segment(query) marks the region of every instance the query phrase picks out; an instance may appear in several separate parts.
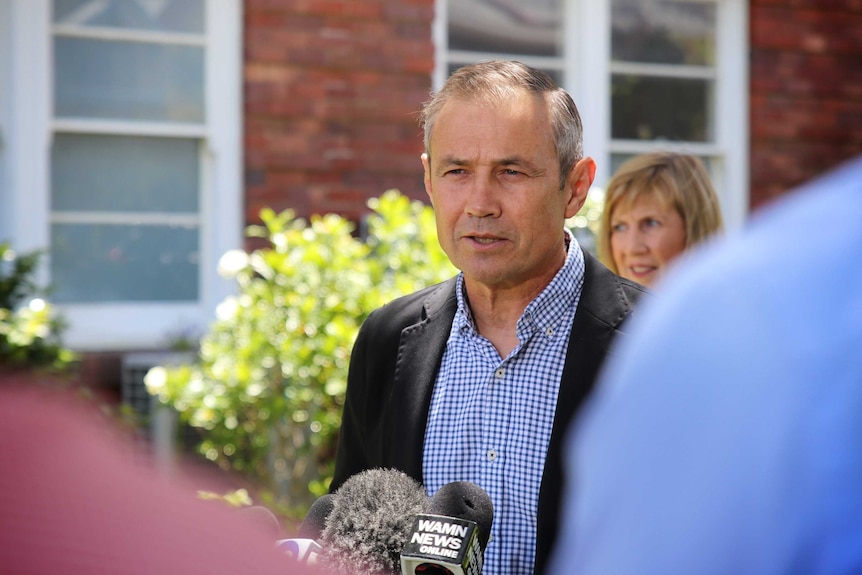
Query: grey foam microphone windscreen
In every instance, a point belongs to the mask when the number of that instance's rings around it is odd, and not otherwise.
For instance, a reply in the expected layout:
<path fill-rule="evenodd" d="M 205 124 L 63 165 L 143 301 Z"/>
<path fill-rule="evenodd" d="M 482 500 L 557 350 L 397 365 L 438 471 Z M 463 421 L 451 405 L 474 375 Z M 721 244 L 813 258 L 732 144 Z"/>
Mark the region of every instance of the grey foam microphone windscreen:
<path fill-rule="evenodd" d="M 400 573 L 400 554 L 410 535 L 415 514 L 424 512 L 431 501 L 421 485 L 403 472 L 392 469 L 370 469 L 348 478 L 333 495 L 333 504 L 320 540 L 323 550 L 320 562 L 325 569 L 338 574 L 357 573 L 381 575 L 396 575 Z"/>

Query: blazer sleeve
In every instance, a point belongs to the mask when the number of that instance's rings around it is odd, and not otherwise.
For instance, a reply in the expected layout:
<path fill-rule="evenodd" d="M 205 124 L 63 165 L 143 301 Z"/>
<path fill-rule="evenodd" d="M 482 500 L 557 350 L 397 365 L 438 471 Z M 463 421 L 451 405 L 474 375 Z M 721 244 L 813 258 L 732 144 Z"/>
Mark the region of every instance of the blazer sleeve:
<path fill-rule="evenodd" d="M 348 382 L 336 455 L 335 472 L 329 491 L 334 491 L 349 477 L 367 469 L 379 467 L 396 467 L 421 481 L 421 444 L 431 389 L 455 308 L 454 279 L 397 299 L 372 312 L 360 328 L 351 356 L 348 372 Z"/>
<path fill-rule="evenodd" d="M 378 465 L 382 458 L 381 421 L 383 404 L 382 397 L 386 392 L 391 378 L 375 378 L 370 373 L 378 363 L 388 363 L 385 356 L 392 350 L 397 348 L 397 343 L 386 345 L 379 341 L 386 336 L 381 333 L 380 325 L 385 323 L 385 312 L 382 308 L 372 312 L 360 328 L 351 355 L 348 371 L 348 381 L 336 454 L 335 469 L 330 491 L 334 491 L 349 477 L 361 471 Z M 378 364 L 377 371 L 385 371 Z"/>

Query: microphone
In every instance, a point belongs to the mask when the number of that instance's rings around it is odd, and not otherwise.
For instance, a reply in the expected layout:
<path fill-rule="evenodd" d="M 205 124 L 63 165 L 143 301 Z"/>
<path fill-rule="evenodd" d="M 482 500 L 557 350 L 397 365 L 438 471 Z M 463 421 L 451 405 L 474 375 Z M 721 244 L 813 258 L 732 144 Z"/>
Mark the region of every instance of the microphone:
<path fill-rule="evenodd" d="M 326 519 L 333 509 L 334 503 L 334 496 L 331 494 L 326 494 L 317 499 L 310 507 L 298 530 L 297 534 L 299 538 L 303 538 L 319 540 L 326 524 Z"/>
<path fill-rule="evenodd" d="M 265 507 L 256 505 L 254 506 L 240 508 L 238 512 L 244 519 L 270 534 L 274 538 L 278 538 L 281 532 L 281 527 L 278 519 L 270 510 Z"/>
<path fill-rule="evenodd" d="M 323 549 L 317 564 L 335 573 L 345 574 L 360 573 L 380 575 L 400 575 L 401 552 L 410 535 L 415 515 L 424 511 L 430 503 L 430 499 L 421 485 L 403 472 L 393 469 L 376 468 L 364 471 L 348 478 L 334 493 L 332 499 L 332 508 L 328 515 L 319 541 Z"/>
<path fill-rule="evenodd" d="M 487 492 L 475 483 L 464 481 L 447 483 L 434 495 L 426 512 L 415 517 L 409 540 L 401 553 L 401 575 L 481 575 L 484 558 L 484 550 L 487 545 L 493 520 L 493 504 Z"/>
<path fill-rule="evenodd" d="M 334 505 L 332 494 L 326 494 L 315 501 L 310 507 L 298 530 L 296 538 L 283 539 L 276 541 L 277 548 L 299 561 L 306 564 L 315 564 L 322 552 L 322 548 L 318 542 L 325 527 L 326 519 Z"/>

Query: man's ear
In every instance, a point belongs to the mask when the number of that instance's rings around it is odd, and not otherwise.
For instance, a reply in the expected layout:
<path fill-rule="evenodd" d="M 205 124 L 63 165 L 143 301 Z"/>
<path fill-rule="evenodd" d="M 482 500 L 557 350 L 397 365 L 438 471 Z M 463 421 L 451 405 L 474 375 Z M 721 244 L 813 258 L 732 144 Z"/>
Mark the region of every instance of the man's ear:
<path fill-rule="evenodd" d="M 566 181 L 566 192 L 568 195 L 568 200 L 566 208 L 566 219 L 576 215 L 586 201 L 587 195 L 595 177 L 596 167 L 594 160 L 590 157 L 584 157 L 572 168 Z"/>
<path fill-rule="evenodd" d="M 423 166 L 424 172 L 424 186 L 427 194 L 433 206 L 434 202 L 432 191 L 431 180 L 430 161 L 429 157 L 427 153 L 421 153 L 421 161 Z"/>

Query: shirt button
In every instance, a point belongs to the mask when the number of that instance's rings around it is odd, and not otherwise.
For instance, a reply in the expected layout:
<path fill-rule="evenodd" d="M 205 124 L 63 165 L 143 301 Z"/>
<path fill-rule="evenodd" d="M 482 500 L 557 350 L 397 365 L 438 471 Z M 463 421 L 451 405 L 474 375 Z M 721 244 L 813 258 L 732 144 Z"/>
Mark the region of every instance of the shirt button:
<path fill-rule="evenodd" d="M 488 450 L 486 455 L 488 460 L 494 462 L 497 458 L 497 454 L 495 450 L 493 449 L 489 449 L 491 450 Z"/>
<path fill-rule="evenodd" d="M 554 331 L 553 327 L 547 327 L 546 330 L 546 336 L 550 338 L 551 337 L 554 335 Z"/>
<path fill-rule="evenodd" d="M 501 379 L 504 378 L 505 374 L 505 369 L 503 368 L 499 368 L 495 371 L 495 375 L 497 379 Z"/>

